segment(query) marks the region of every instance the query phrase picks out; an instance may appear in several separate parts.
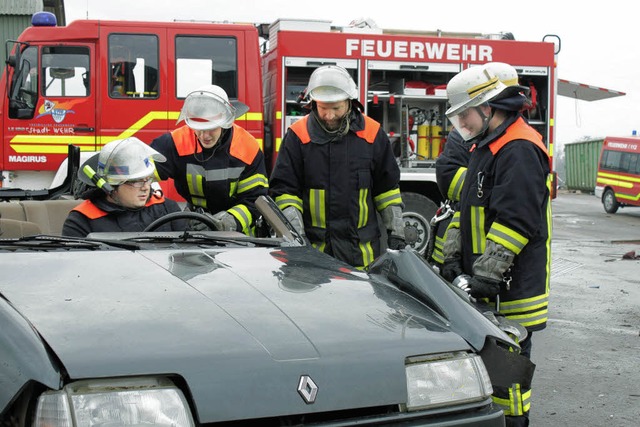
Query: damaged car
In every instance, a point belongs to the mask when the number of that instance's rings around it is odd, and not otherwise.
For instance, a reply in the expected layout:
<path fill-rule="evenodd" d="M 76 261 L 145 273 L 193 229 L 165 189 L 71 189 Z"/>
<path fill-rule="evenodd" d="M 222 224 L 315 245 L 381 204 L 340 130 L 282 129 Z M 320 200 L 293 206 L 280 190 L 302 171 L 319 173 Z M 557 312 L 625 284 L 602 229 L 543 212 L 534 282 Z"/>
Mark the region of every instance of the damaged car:
<path fill-rule="evenodd" d="M 261 197 L 256 203 L 273 236 L 255 238 L 234 232 L 211 231 L 157 232 L 158 221 L 139 233 L 94 233 L 82 239 L 40 234 L 0 239 L 0 426 L 284 426 L 303 425 L 504 426 L 504 414 L 492 401 L 492 384 L 505 380 L 517 344 L 499 323 L 470 300 L 466 293 L 446 282 L 412 249 L 386 251 L 365 272 L 357 270 L 307 245 L 268 197 Z M 0 204 L 16 203 L 16 197 L 45 199 L 54 193 L 17 195 L 15 191 Z M 199 213 L 182 212 L 160 219 L 167 222 L 181 216 L 197 220 Z"/>

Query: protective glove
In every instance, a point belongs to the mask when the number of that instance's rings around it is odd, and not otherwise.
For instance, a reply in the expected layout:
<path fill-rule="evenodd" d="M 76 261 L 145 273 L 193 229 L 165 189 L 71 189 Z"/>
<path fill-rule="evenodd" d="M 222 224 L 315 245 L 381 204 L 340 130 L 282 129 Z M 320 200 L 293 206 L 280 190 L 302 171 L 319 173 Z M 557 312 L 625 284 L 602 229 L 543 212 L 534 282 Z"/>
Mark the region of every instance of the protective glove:
<path fill-rule="evenodd" d="M 304 225 L 303 219 L 302 212 L 296 208 L 292 206 L 288 206 L 282 210 L 284 215 L 299 234 L 304 237 L 305 236 Z"/>
<path fill-rule="evenodd" d="M 209 213 L 203 212 L 198 212 L 209 217 L 215 226 L 215 231 L 236 231 L 237 226 L 235 218 L 232 215 L 225 211 L 221 211 L 213 215 Z M 211 229 L 205 223 L 198 220 L 193 219 L 188 222 L 188 229 L 192 231 L 206 231 Z"/>
<path fill-rule="evenodd" d="M 404 249 L 407 245 L 404 239 L 400 237 L 394 236 L 389 233 L 387 241 L 387 245 L 389 249 L 397 250 Z"/>
<path fill-rule="evenodd" d="M 191 231 L 207 231 L 211 230 L 210 227 L 203 222 L 196 219 L 191 219 L 188 221 L 188 225 L 187 229 Z M 213 217 L 211 214 L 203 212 L 197 212 L 208 217 L 213 221 Z"/>
<path fill-rule="evenodd" d="M 220 211 L 211 217 L 218 231 L 237 231 L 237 222 L 234 216 L 226 211 Z"/>
<path fill-rule="evenodd" d="M 495 280 L 493 279 L 480 276 L 472 276 L 467 278 L 467 289 L 465 289 L 469 294 L 475 298 L 490 298 L 494 297 L 499 294 L 502 281 Z"/>
<path fill-rule="evenodd" d="M 495 281 L 502 282 L 503 280 L 503 275 L 510 267 L 516 254 L 502 245 L 491 240 L 487 240 L 484 253 L 477 258 L 472 267 L 473 276 L 477 276 L 490 279 Z"/>
<path fill-rule="evenodd" d="M 447 281 L 451 282 L 457 277 L 463 274 L 462 260 L 459 254 L 458 254 L 453 257 L 445 259 L 441 269 L 440 275 Z"/>
<path fill-rule="evenodd" d="M 405 231 L 405 226 L 402 217 L 402 207 L 397 205 L 392 205 L 383 209 L 380 213 L 384 225 L 388 233 L 387 245 L 389 249 L 395 249 L 393 250 L 404 249 L 406 246 Z"/>

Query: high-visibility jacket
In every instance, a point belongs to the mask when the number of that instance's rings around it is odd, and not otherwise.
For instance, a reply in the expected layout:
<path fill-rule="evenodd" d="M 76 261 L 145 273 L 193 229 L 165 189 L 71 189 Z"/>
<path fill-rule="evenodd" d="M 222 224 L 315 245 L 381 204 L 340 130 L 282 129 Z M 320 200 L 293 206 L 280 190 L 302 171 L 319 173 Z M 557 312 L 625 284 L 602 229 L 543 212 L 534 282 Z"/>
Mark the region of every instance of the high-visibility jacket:
<path fill-rule="evenodd" d="M 355 267 L 363 268 L 371 263 L 380 253 L 380 230 L 376 213 L 389 206 L 396 205 L 403 207 L 399 186 L 400 172 L 388 138 L 378 122 L 357 111 L 353 111 L 350 121 L 348 133 L 333 140 L 327 138 L 327 133 L 322 130 L 313 114 L 303 117 L 290 127 L 284 137 L 270 181 L 270 192 L 281 210 L 291 205 L 302 211 L 306 235 L 315 247 Z"/>
<path fill-rule="evenodd" d="M 224 131 L 220 141 L 212 148 L 203 150 L 193 130 L 185 125 L 152 141 L 151 146 L 167 158 L 167 162 L 156 162 L 157 177 L 161 180 L 173 178 L 176 191 L 193 207 L 200 207 L 213 214 L 222 211 L 228 211 L 236 220 L 238 230 L 248 234 L 259 214 L 255 206 L 255 200 L 261 195 L 267 195 L 268 183 L 264 155 L 254 137 L 243 128 L 234 124 L 231 129 Z"/>
<path fill-rule="evenodd" d="M 63 236 L 85 237 L 92 232 L 137 232 L 142 231 L 155 220 L 170 213 L 181 211 L 180 206 L 174 201 L 154 193 L 143 208 L 137 209 L 128 209 L 110 202 L 106 198 L 106 194 L 101 190 L 96 190 L 90 198 L 84 201 L 72 209 L 64 223 L 62 232 Z M 176 220 L 159 227 L 156 231 L 186 230 L 186 220 Z"/>
<path fill-rule="evenodd" d="M 470 158 L 462 190 L 459 220 L 462 248 L 463 270 L 471 275 L 473 263 L 484 252 L 487 240 L 492 240 L 516 254 L 511 269 L 506 275 L 507 283 L 503 284 L 500 294 L 500 312 L 509 318 L 518 322 L 532 332 L 546 328 L 549 291 L 551 236 L 550 170 L 549 157 L 540 135 L 518 114 L 507 120 L 492 133 L 479 141 Z"/>

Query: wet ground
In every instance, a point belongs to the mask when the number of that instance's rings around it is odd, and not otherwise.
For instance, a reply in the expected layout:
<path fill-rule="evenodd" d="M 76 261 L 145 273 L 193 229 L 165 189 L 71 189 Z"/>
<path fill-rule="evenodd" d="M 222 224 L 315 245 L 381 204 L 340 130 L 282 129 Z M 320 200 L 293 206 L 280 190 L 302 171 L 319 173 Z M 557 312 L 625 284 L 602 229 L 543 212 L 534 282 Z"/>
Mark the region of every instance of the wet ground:
<path fill-rule="evenodd" d="M 553 201 L 553 236 L 551 289 L 548 328 L 534 334 L 532 360 L 537 365 L 534 378 L 530 426 L 604 426 L 628 427 L 640 425 L 640 208 L 622 208 L 614 215 L 605 213 L 599 200 L 593 195 L 563 192 Z"/>

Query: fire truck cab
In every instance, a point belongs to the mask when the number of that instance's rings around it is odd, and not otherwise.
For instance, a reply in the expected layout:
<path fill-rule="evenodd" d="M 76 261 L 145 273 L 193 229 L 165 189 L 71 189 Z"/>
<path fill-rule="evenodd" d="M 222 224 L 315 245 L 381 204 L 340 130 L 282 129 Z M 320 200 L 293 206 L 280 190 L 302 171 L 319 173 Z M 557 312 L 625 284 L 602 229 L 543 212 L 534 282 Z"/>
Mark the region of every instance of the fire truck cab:
<path fill-rule="evenodd" d="M 620 207 L 640 206 L 640 137 L 635 136 L 629 137 L 619 137 L 607 136 L 603 142 L 597 172 L 595 194 L 602 202 L 605 212 L 612 214 L 616 213 Z"/>
<path fill-rule="evenodd" d="M 526 42 L 515 41 L 508 35 L 493 35 L 383 30 L 366 20 L 346 27 L 334 27 L 329 21 L 281 20 L 269 25 L 268 50 L 263 56 L 263 67 L 265 98 L 265 117 L 274 141 L 265 145 L 273 166 L 283 136 L 289 126 L 309 111 L 304 104 L 304 91 L 312 71 L 320 65 L 337 64 L 348 70 L 358 86 L 365 113 L 380 122 L 388 134 L 401 167 L 401 192 L 405 204 L 404 219 L 417 230 L 417 240 L 413 248 L 424 254 L 429 236 L 429 222 L 443 198 L 436 184 L 435 161 L 442 151 L 450 126 L 444 113 L 447 107 L 446 84 L 452 77 L 463 69 L 488 62 L 507 62 L 517 69 L 521 84 L 530 87 L 533 104 L 524 116 L 542 135 L 552 155 L 553 150 L 556 68 L 556 41 Z"/>
<path fill-rule="evenodd" d="M 254 25 L 246 24 L 106 21 L 82 20 L 58 28 L 52 13 L 42 12 L 34 15 L 31 26 L 22 33 L 18 40 L 9 42 L 7 64 L 0 85 L 6 92 L 0 99 L 1 140 L 0 149 L 1 187 L 32 189 L 48 188 L 57 169 L 66 157 L 69 144 L 78 145 L 84 153 L 97 151 L 109 141 L 134 135 L 149 144 L 154 138 L 175 128 L 183 100 L 190 91 L 207 84 L 216 84 L 224 88 L 231 99 L 239 99 L 250 107 L 250 111 L 236 121 L 262 142 L 264 132 L 258 31 Z M 176 197 L 170 184 L 165 185 L 168 195 Z"/>

